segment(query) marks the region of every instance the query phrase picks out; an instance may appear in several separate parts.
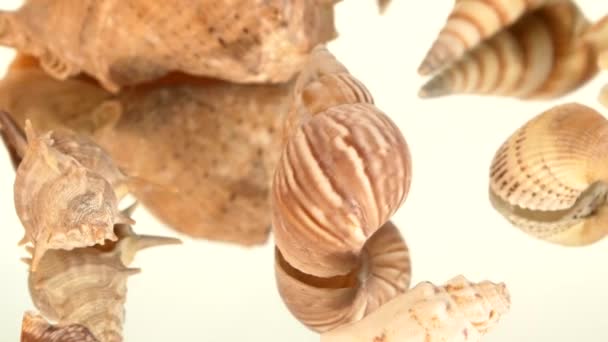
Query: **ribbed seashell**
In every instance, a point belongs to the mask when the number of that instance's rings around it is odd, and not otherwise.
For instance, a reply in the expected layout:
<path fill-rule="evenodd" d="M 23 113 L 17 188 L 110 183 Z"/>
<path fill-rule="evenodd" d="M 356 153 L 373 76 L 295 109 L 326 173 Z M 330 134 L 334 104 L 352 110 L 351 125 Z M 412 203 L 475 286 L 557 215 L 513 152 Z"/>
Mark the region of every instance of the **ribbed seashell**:
<path fill-rule="evenodd" d="M 497 325 L 501 317 L 510 310 L 510 296 L 505 285 L 485 281 L 473 284 L 461 275 L 452 279 L 442 286 L 436 286 L 428 282 L 422 282 L 407 292 L 398 296 L 362 320 L 338 328 L 321 335 L 321 342 L 390 342 L 394 341 L 405 342 L 477 342 L 490 329 Z"/>
<path fill-rule="evenodd" d="M 511 135 L 497 152 L 493 160 L 490 173 L 490 198 L 494 207 L 517 227 L 538 238 L 564 245 L 586 245 L 597 241 L 608 234 L 608 211 L 606 205 L 608 191 L 608 123 L 604 117 L 594 110 L 585 106 L 573 103 L 569 103 L 552 108 L 531 120 Z"/>
<path fill-rule="evenodd" d="M 298 72 L 310 50 L 316 45 L 336 37 L 333 19 L 334 1 L 305 0 L 273 1 L 259 1 L 245 0 L 222 2 L 214 0 L 155 2 L 144 0 L 55 0 L 29 0 L 16 12 L 0 11 L 0 43 L 40 58 L 43 69 L 58 79 L 65 79 L 82 71 L 94 76 L 108 90 L 116 92 L 123 86 L 149 81 L 163 76 L 173 70 L 195 75 L 217 78 L 239 83 L 266 82 L 285 82 Z"/>
<path fill-rule="evenodd" d="M 29 288 L 33 303 L 44 316 L 63 325 L 78 324 L 85 326 L 101 342 L 115 342 L 122 341 L 122 328 L 125 316 L 124 306 L 127 292 L 127 278 L 141 270 L 127 267 L 132 261 L 136 253 L 144 248 L 180 243 L 179 239 L 150 236 L 142 236 L 134 234 L 128 225 L 116 225 L 116 235 L 121 238 L 109 251 L 100 246 L 73 249 L 69 251 L 63 250 L 50 250 L 41 258 L 37 272 L 29 272 Z"/>
<path fill-rule="evenodd" d="M 526 99 L 550 99 L 559 97 L 575 90 L 595 76 L 598 70 L 596 61 L 597 55 L 595 49 L 589 44 L 581 43 L 580 37 L 589 24 L 587 20 L 574 3 L 564 2 L 546 6 L 524 16 L 513 25 L 480 44 L 475 48 L 467 53 L 459 60 L 434 76 L 421 89 L 419 95 L 424 99 L 456 94 L 470 94 L 504 96 Z"/>
<path fill-rule="evenodd" d="M 323 331 L 348 322 L 359 319 L 409 287 L 410 269 L 407 248 L 398 231 L 388 220 L 404 201 L 409 190 L 411 173 L 409 148 L 396 125 L 374 105 L 370 93 L 321 45 L 313 50 L 309 63 L 297 80 L 290 113 L 286 119 L 285 145 L 275 173 L 272 188 L 273 231 L 277 248 L 276 274 L 280 292 L 289 309 L 300 321 L 316 331 Z"/>
<path fill-rule="evenodd" d="M 44 73 L 32 58 L 19 56 L 0 83 L 0 108 L 6 108 L 19 125 L 23 125 L 26 118 L 45 130 L 57 130 L 63 126 L 80 134 L 86 134 L 107 151 L 120 169 L 131 178 L 138 178 L 160 186 L 150 186 L 142 182 L 128 183 L 130 192 L 155 216 L 168 226 L 192 237 L 256 246 L 267 241 L 271 225 L 270 194 L 270 183 L 280 152 L 280 136 L 282 120 L 289 107 L 293 82 L 279 85 L 241 85 L 214 80 L 190 77 L 182 74 L 172 74 L 155 82 L 126 89 L 119 94 L 112 95 L 86 77 L 81 77 L 59 82 Z M 26 102 L 23 93 L 28 93 Z"/>
<path fill-rule="evenodd" d="M 22 330 L 20 340 L 22 342 L 99 342 L 85 326 L 79 324 L 63 325 L 58 326 L 49 324 L 42 316 L 27 311 L 24 315 L 22 322 Z"/>
<path fill-rule="evenodd" d="M 423 60 L 418 70 L 419 74 L 426 75 L 433 73 L 461 58 L 466 52 L 474 48 L 487 39 L 514 23 L 523 16 L 545 5 L 559 2 L 564 0 L 455 0 L 454 6 L 444 26 Z"/>

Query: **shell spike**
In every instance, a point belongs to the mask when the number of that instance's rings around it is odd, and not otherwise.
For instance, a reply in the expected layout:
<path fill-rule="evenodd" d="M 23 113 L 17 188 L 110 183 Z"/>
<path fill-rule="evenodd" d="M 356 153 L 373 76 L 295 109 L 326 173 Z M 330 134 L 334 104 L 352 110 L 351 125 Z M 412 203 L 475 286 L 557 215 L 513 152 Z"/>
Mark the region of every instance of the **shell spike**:
<path fill-rule="evenodd" d="M 38 240 L 34 248 L 34 250 L 32 256 L 31 268 L 31 272 L 36 272 L 36 271 L 41 260 L 44 255 L 48 249 L 46 245 L 46 239 L 42 239 Z"/>
<path fill-rule="evenodd" d="M 139 268 L 127 268 L 123 270 L 122 273 L 128 276 L 136 275 L 137 274 L 141 273 L 141 269 Z"/>
<path fill-rule="evenodd" d="M 25 155 L 27 148 L 27 142 L 24 131 L 20 127 L 14 120 L 8 112 L 0 110 L 0 134 L 10 154 L 11 160 L 15 169 L 16 169 Z"/>
<path fill-rule="evenodd" d="M 22 239 L 18 242 L 18 246 L 22 246 L 28 243 L 29 241 L 30 243 L 30 240 L 27 234 L 27 232 Z"/>
<path fill-rule="evenodd" d="M 175 245 L 180 244 L 183 242 L 177 238 L 143 235 L 133 235 L 126 237 L 120 241 L 118 246 L 115 251 L 120 254 L 120 257 L 124 265 L 129 265 L 133 260 L 137 252 L 147 248 L 165 245 Z"/>
<path fill-rule="evenodd" d="M 118 215 L 117 216 L 117 221 L 114 223 L 117 224 L 133 225 L 137 222 L 136 221 L 132 219 L 132 218 L 121 213 Z"/>
<path fill-rule="evenodd" d="M 441 77 L 436 77 L 427 82 L 419 91 L 418 94 L 419 98 L 425 99 L 441 97 L 450 94 L 450 88 L 448 79 Z"/>
<path fill-rule="evenodd" d="M 31 266 L 32 262 L 32 259 L 30 258 L 24 257 L 19 259 L 24 263 L 29 266 Z"/>

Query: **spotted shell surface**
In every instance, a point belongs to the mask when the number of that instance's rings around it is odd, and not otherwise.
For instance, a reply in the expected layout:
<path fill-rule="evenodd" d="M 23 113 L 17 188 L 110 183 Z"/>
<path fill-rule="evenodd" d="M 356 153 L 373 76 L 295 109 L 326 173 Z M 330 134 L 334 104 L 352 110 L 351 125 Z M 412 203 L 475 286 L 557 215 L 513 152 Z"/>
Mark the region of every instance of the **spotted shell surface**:
<path fill-rule="evenodd" d="M 220 2 L 214 0 L 158 2 L 143 0 L 55 0 L 29 0 L 16 12 L 0 11 L 0 43 L 39 57 L 45 70 L 58 79 L 64 79 L 85 72 L 99 80 L 106 89 L 116 93 L 121 87 L 156 79 L 172 71 L 179 71 L 193 75 L 217 78 L 238 83 L 286 82 L 298 71 L 312 47 L 336 37 L 333 14 L 334 1 L 304 0 L 279 1 L 239 0 Z"/>

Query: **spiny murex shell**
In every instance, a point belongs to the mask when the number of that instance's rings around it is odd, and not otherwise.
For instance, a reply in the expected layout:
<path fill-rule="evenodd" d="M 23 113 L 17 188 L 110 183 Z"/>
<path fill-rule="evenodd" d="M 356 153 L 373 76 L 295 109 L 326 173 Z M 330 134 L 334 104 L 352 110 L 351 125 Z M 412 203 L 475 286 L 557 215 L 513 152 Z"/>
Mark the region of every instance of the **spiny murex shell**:
<path fill-rule="evenodd" d="M 65 79 L 82 71 L 97 78 L 106 89 L 116 93 L 120 87 L 158 78 L 171 71 L 180 71 L 195 75 L 217 78 L 239 83 L 264 82 L 283 82 L 289 80 L 300 68 L 311 49 L 318 44 L 333 39 L 336 35 L 333 20 L 333 8 L 335 1 L 305 0 L 271 1 L 247 0 L 226 1 L 206 0 L 149 1 L 144 0 L 29 0 L 16 12 L 0 11 L 0 43 L 39 57 L 45 70 L 55 77 Z"/>
<path fill-rule="evenodd" d="M 421 88 L 419 95 L 425 99 L 454 94 L 470 94 L 508 96 L 523 99 L 549 99 L 562 96 L 578 88 L 590 80 L 598 71 L 596 59 L 598 54 L 592 44 L 585 43 L 582 39 L 582 35 L 589 26 L 589 22 L 575 3 L 562 2 L 545 6 L 522 17 L 513 25 L 503 30 L 464 54 L 462 58 L 438 73 Z"/>
<path fill-rule="evenodd" d="M 68 250 L 50 250 L 41 258 L 37 272 L 30 272 L 29 279 L 30 294 L 35 305 L 44 316 L 61 324 L 80 324 L 88 328 L 100 342 L 113 342 L 122 341 L 122 330 L 125 314 L 124 306 L 127 292 L 127 278 L 131 275 L 138 273 L 139 269 L 127 268 L 139 250 L 150 247 L 181 243 L 179 239 L 152 236 L 136 235 L 128 225 L 116 225 L 116 231 L 119 241 L 108 248 L 97 246 Z"/>
<path fill-rule="evenodd" d="M 91 159 L 78 154 L 78 140 L 69 140 L 69 136 L 50 132 L 37 136 L 28 120 L 25 128 L 28 146 L 17 170 L 14 188 L 14 200 L 17 213 L 25 229 L 25 236 L 21 243 L 31 242 L 34 246 L 32 269 L 36 270 L 38 262 L 47 249 L 69 249 L 97 244 L 103 244 L 106 239 L 116 240 L 113 230 L 114 224 L 133 222 L 130 218 L 122 216 L 118 210 L 118 198 L 110 182 L 115 170 L 106 165 L 110 160 L 98 163 Z M 109 181 L 104 176 L 111 177 Z M 70 151 L 76 154 L 71 156 Z"/>
<path fill-rule="evenodd" d="M 545 240 L 564 245 L 586 245 L 597 241 L 608 234 L 608 212 L 606 202 L 608 191 L 608 123 L 604 117 L 594 110 L 585 106 L 573 103 L 569 103 L 552 108 L 531 120 L 513 134 L 496 153 L 492 163 L 490 177 L 490 198 L 493 206 L 513 224 L 532 235 Z"/>
<path fill-rule="evenodd" d="M 270 181 L 280 153 L 280 123 L 288 109 L 293 82 L 279 85 L 241 85 L 174 74 L 150 84 L 137 86 L 114 96 L 89 80 L 82 78 L 59 81 L 46 75 L 32 58 L 19 56 L 12 65 L 4 80 L 0 81 L 0 107 L 6 108 L 21 126 L 28 117 L 38 127 L 51 130 L 66 126 L 75 131 L 90 136 L 109 153 L 117 165 L 130 177 L 137 176 L 160 186 L 153 187 L 130 183 L 129 189 L 150 212 L 170 227 L 192 237 L 248 245 L 258 245 L 268 240 L 271 221 L 269 195 Z M 21 95 L 28 92 L 27 100 Z"/>
<path fill-rule="evenodd" d="M 470 342 L 479 341 L 484 334 L 498 323 L 501 316 L 508 312 L 510 307 L 510 297 L 505 285 L 484 281 L 480 283 L 471 283 L 461 275 L 450 280 L 443 286 L 436 286 L 428 282 L 422 282 L 407 292 L 393 299 L 360 321 L 339 327 L 321 335 L 321 342 L 453 342 Z"/>
<path fill-rule="evenodd" d="M 22 329 L 20 342 L 99 342 L 85 326 L 79 324 L 59 325 L 50 325 L 41 315 L 30 312 L 25 312 L 22 322 Z"/>

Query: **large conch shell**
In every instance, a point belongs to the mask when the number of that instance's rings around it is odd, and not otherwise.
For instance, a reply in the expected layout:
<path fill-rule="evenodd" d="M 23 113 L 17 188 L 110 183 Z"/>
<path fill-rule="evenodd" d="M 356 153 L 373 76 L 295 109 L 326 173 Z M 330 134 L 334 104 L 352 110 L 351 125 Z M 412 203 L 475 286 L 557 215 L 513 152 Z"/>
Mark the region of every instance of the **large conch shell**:
<path fill-rule="evenodd" d="M 298 72 L 313 47 L 336 37 L 333 19 L 334 1 L 307 0 L 271 1 L 243 0 L 227 2 L 212 0 L 158 2 L 145 0 L 28 0 L 17 12 L 0 11 L 0 43 L 40 58 L 43 69 L 58 79 L 65 79 L 82 71 L 97 78 L 106 89 L 116 93 L 123 86 L 151 80 L 162 76 L 171 71 L 181 71 L 189 74 L 217 78 L 239 83 L 264 82 L 285 82 Z"/>
<path fill-rule="evenodd" d="M 178 239 L 161 237 L 136 235 L 128 225 L 116 225 L 116 231 L 119 241 L 109 246 L 96 246 L 71 250 L 52 250 L 47 252 L 40 261 L 38 270 L 29 274 L 29 288 L 33 303 L 46 318 L 56 321 L 63 325 L 78 324 L 85 326 L 101 342 L 122 342 L 122 328 L 125 316 L 124 306 L 127 292 L 127 278 L 141 270 L 127 267 L 133 260 L 136 253 L 144 248 L 181 243 Z"/>
<path fill-rule="evenodd" d="M 535 237 L 559 244 L 573 246 L 587 245 L 599 240 L 608 234 L 608 208 L 606 204 L 608 193 L 608 123 L 604 117 L 594 110 L 585 106 L 573 103 L 569 103 L 555 107 L 541 114 L 527 123 L 513 134 L 496 153 L 492 163 L 490 177 L 490 196 L 493 206 L 513 224 Z"/>
<path fill-rule="evenodd" d="M 4 80 L 0 81 L 0 107 L 8 110 L 20 126 L 28 119 L 43 130 L 56 130 L 62 126 L 91 137 L 106 150 L 124 173 L 163 186 L 150 186 L 128 183 L 130 192 L 155 216 L 169 226 L 191 237 L 249 245 L 257 245 L 267 241 L 271 225 L 270 202 L 270 183 L 280 152 L 280 135 L 282 119 L 288 109 L 293 82 L 279 85 L 240 85 L 215 80 L 194 78 L 178 74 L 172 74 L 153 83 L 126 89 L 117 95 L 112 95 L 88 79 L 80 77 L 60 82 L 46 75 L 32 58 L 20 55 L 12 65 Z"/>
<path fill-rule="evenodd" d="M 524 16 L 513 25 L 503 30 L 469 51 L 459 60 L 438 73 L 421 88 L 419 95 L 424 98 L 431 98 L 455 94 L 470 94 L 504 96 L 526 99 L 550 99 L 559 97 L 575 90 L 590 80 L 597 72 L 596 51 L 591 45 L 581 42 L 581 36 L 589 26 L 589 22 L 574 3 L 563 2 L 546 6 Z M 462 3 L 473 2 L 461 0 Z"/>
<path fill-rule="evenodd" d="M 20 340 L 20 342 L 100 342 L 91 333 L 88 328 L 80 324 L 60 325 L 57 326 L 49 324 L 42 316 L 27 311 L 24 315 L 22 322 L 22 330 Z"/>
<path fill-rule="evenodd" d="M 121 175 L 118 170 L 112 168 L 111 159 L 101 160 L 95 155 L 86 156 L 80 152 L 94 151 L 89 147 L 95 145 L 84 138 L 80 140 L 74 138 L 74 134 L 49 132 L 40 135 L 35 132 L 28 120 L 25 125 L 25 132 L 27 139 L 27 147 L 17 170 L 14 186 L 14 200 L 17 213 L 25 229 L 25 235 L 20 244 L 31 242 L 34 246 L 32 269 L 36 270 L 39 260 L 48 249 L 69 249 L 104 243 L 105 239 L 116 240 L 113 230 L 114 223 L 132 223 L 130 218 L 122 216 L 118 210 L 118 201 L 117 194 L 111 184 L 112 178 L 107 178 Z M 22 139 L 16 137 L 11 141 L 18 141 L 16 150 L 23 151 Z M 2 119 L 3 127 L 13 122 L 10 120 Z M 81 150 L 83 140 L 89 142 L 89 146 Z M 9 132 L 19 132 L 14 127 Z"/>
<path fill-rule="evenodd" d="M 510 307 L 510 296 L 504 284 L 497 284 L 487 281 L 473 284 L 461 275 L 450 280 L 444 286 L 436 286 L 428 282 L 422 282 L 407 292 L 396 297 L 362 320 L 338 328 L 321 335 L 321 342 L 447 342 L 478 342 L 487 331 L 495 326 Z"/>
<path fill-rule="evenodd" d="M 275 267 L 279 291 L 289 310 L 303 323 L 315 331 L 324 331 L 361 318 L 408 288 L 410 279 L 410 266 L 408 250 L 397 228 L 388 221 L 406 198 L 410 184 L 411 170 L 409 149 L 397 126 L 373 104 L 373 100 L 367 89 L 346 70 L 324 47 L 320 46 L 313 51 L 308 64 L 296 82 L 292 108 L 285 122 L 284 147 L 274 178 L 272 188 L 274 237 L 277 245 Z"/>
<path fill-rule="evenodd" d="M 514 23 L 524 15 L 546 5 L 559 2 L 563 0 L 455 0 L 454 6 L 445 24 L 423 60 L 417 71 L 422 75 L 427 75 L 433 73 L 463 57 L 466 52 L 476 47 L 482 42 Z"/>

